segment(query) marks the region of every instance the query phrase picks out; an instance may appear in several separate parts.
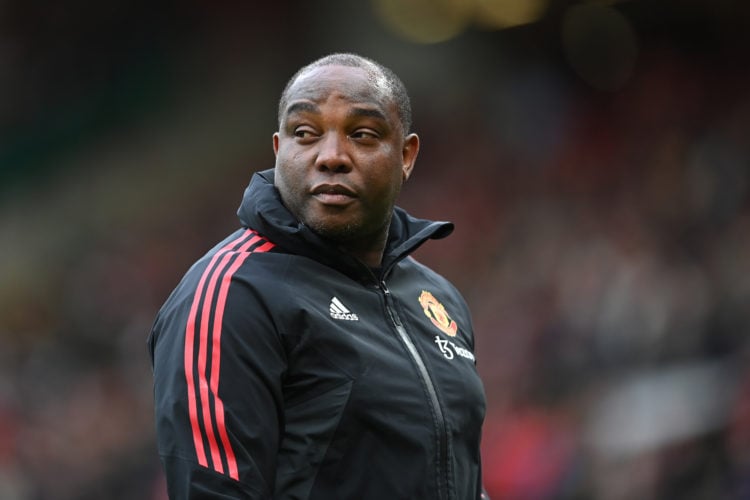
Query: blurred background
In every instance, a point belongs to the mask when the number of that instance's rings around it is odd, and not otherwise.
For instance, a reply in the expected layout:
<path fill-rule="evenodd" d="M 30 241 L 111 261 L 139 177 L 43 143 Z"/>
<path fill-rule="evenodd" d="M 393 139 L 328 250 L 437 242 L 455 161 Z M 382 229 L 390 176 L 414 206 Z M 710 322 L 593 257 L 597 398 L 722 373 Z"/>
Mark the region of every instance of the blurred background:
<path fill-rule="evenodd" d="M 10 0 L 0 7 L 0 499 L 166 499 L 154 441 L 150 367 L 144 343 L 156 311 L 190 264 L 238 225 L 235 212 L 252 172 L 272 167 L 277 101 L 284 83 L 299 66 L 332 51 L 353 51 L 373 58 L 396 70 L 410 90 L 422 152 L 399 203 L 417 216 L 453 220 L 458 226 L 452 238 L 423 246 L 417 257 L 452 279 L 465 295 L 474 313 L 478 364 L 489 400 L 483 445 L 486 488 L 495 499 L 750 499 L 750 43 L 750 4 L 740 0 L 642 0 L 607 2 L 556 0 L 393 0 L 293 2 L 82 0 L 67 2 Z"/>

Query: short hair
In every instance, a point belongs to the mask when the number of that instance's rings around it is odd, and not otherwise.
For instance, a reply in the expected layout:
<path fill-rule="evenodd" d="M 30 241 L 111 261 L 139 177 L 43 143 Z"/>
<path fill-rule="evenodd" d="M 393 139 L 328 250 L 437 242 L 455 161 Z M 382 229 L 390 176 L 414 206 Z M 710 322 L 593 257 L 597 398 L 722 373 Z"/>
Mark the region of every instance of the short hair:
<path fill-rule="evenodd" d="M 299 69 L 288 81 L 281 95 L 278 108 L 278 116 L 279 128 L 281 125 L 282 117 L 288 103 L 288 93 L 291 87 L 299 77 L 308 71 L 315 68 L 334 65 L 360 68 L 366 71 L 372 79 L 384 79 L 389 96 L 396 105 L 399 119 L 405 135 L 410 132 L 412 122 L 410 98 L 403 82 L 392 70 L 373 60 L 353 53 L 335 53 L 322 57 Z"/>

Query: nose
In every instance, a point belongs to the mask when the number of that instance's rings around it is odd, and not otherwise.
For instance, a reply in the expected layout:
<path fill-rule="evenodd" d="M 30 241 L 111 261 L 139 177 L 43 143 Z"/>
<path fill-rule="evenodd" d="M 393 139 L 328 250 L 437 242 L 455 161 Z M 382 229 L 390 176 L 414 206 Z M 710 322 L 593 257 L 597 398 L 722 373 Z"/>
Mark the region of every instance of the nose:
<path fill-rule="evenodd" d="M 319 147 L 315 162 L 316 169 L 334 172 L 347 172 L 352 169 L 351 159 L 348 153 L 347 148 L 348 138 L 336 133 L 327 133 L 318 143 Z"/>

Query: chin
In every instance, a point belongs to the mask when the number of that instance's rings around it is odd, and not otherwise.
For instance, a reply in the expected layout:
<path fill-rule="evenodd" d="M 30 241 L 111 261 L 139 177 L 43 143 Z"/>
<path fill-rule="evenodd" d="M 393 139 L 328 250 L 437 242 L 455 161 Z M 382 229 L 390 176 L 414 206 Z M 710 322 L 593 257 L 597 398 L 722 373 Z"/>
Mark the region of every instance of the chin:
<path fill-rule="evenodd" d="M 324 220 L 317 219 L 306 222 L 307 226 L 320 235 L 328 239 L 338 243 L 343 243 L 355 239 L 360 236 L 362 231 L 361 224 L 351 221 L 333 222 L 329 220 Z"/>
<path fill-rule="evenodd" d="M 316 232 L 328 239 L 337 243 L 344 243 L 358 238 L 358 228 L 346 225 L 342 226 L 328 226 L 317 229 L 313 228 Z"/>

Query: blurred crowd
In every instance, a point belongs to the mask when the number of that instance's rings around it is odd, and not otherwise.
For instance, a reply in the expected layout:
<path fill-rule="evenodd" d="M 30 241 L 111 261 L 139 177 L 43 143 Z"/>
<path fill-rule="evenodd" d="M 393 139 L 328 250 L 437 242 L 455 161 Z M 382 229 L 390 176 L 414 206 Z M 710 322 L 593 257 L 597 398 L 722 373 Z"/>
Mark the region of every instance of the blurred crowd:
<path fill-rule="evenodd" d="M 528 92 L 543 109 L 527 108 L 518 117 L 482 102 L 483 123 L 473 111 L 457 119 L 456 128 L 470 128 L 469 137 L 451 135 L 424 157 L 412 192 L 404 197 L 415 212 L 451 213 L 459 228 L 451 240 L 425 249 L 425 259 L 446 271 L 466 294 L 475 316 L 480 371 L 483 375 L 490 403 L 483 442 L 486 487 L 493 497 L 504 499 L 750 499 L 750 243 L 750 141 L 750 80 L 745 70 L 708 68 L 695 59 L 668 49 L 644 53 L 639 72 L 617 96 L 590 95 L 553 87 L 555 82 L 534 67 L 507 76 L 499 92 L 511 101 Z M 525 112 L 539 120 L 529 134 L 509 138 L 501 132 L 523 122 Z M 432 171 L 436 159 L 451 168 Z M 492 134 L 482 131 L 500 121 Z"/>
<path fill-rule="evenodd" d="M 641 41 L 636 65 L 618 89 L 596 90 L 565 67 L 561 60 L 522 49 L 512 54 L 481 37 L 452 47 L 432 48 L 431 58 L 452 57 L 453 76 L 437 87 L 430 76 L 396 66 L 413 93 L 416 127 L 424 147 L 399 204 L 418 216 L 455 221 L 457 229 L 449 239 L 425 245 L 416 256 L 445 274 L 464 292 L 474 315 L 478 366 L 485 383 L 488 405 L 483 444 L 485 486 L 495 500 L 750 499 L 750 81 L 750 70 L 723 46 L 687 47 L 664 40 Z M 38 168 L 23 187 L 3 190 L 0 301 L 0 499 L 166 499 L 154 442 L 150 369 L 144 342 L 157 309 L 190 263 L 236 225 L 233 212 L 253 171 L 268 168 L 273 117 L 268 115 L 261 150 L 217 151 L 192 159 L 194 169 L 214 172 L 209 178 L 190 173 L 182 157 L 133 151 L 144 139 L 129 128 L 97 141 L 98 157 L 126 166 L 133 158 L 148 158 L 142 175 L 155 185 L 123 181 L 127 174 L 104 175 L 81 167 L 42 176 Z M 0 150 L 0 158 L 30 167 L 55 162 L 34 156 L 17 142 Z M 155 83 L 159 57 L 137 70 L 143 81 Z M 43 117 L 47 107 L 16 102 L 12 105 Z M 272 86 L 268 93 L 243 99 L 275 100 L 281 86 Z M 7 162 L 0 171 L 6 181 L 17 174 Z M 165 17 L 147 29 L 155 40 Z M 389 65 L 387 54 L 369 53 L 361 51 Z M 223 41 L 235 49 L 242 42 L 230 37 Z M 225 166 L 206 165 L 220 157 Z M 215 136 L 238 134 L 218 129 Z"/>

